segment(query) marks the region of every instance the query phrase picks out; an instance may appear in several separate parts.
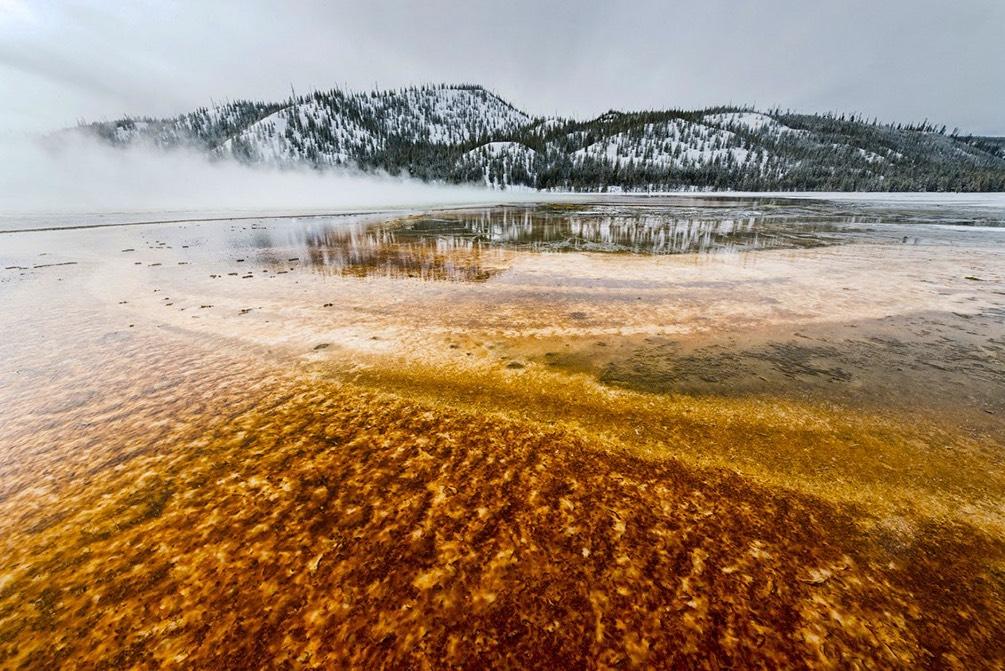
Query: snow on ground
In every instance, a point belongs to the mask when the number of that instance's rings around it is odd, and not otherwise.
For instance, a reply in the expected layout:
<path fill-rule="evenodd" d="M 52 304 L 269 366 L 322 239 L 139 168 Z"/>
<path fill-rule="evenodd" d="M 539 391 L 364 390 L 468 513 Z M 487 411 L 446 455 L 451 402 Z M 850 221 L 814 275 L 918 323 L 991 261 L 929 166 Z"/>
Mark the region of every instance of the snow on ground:
<path fill-rule="evenodd" d="M 702 124 L 676 119 L 672 121 L 645 125 L 641 140 L 636 132 L 630 131 L 610 136 L 573 153 L 573 158 L 581 160 L 587 158 L 612 162 L 619 161 L 623 166 L 630 162 L 636 165 L 664 168 L 673 167 L 679 168 L 700 163 L 706 163 L 718 160 L 743 163 L 749 154 L 747 150 L 735 145 L 737 141 L 734 133 Z"/>
<path fill-rule="evenodd" d="M 766 129 L 773 131 L 784 127 L 771 117 L 760 113 L 752 112 L 734 112 L 730 113 L 723 113 L 704 115 L 703 120 L 714 125 L 741 128 L 753 131 L 760 131 Z"/>
<path fill-rule="evenodd" d="M 780 123 L 771 116 L 756 112 L 731 112 L 727 113 L 708 114 L 702 117 L 705 122 L 728 129 L 745 130 L 753 132 L 760 132 L 764 131 L 776 134 L 787 133 L 799 135 L 809 135 L 806 131 L 793 129 Z"/>
<path fill-rule="evenodd" d="M 886 203 L 900 205 L 970 207 L 1005 209 L 1005 193 L 915 192 L 843 192 L 771 191 L 760 192 L 752 191 L 728 191 L 691 190 L 687 191 L 658 191 L 643 193 L 625 194 L 629 196 L 659 197 L 659 196 L 705 198 L 784 198 L 875 203 L 880 204 Z"/>
<path fill-rule="evenodd" d="M 388 92 L 375 97 L 365 94 L 338 94 L 327 101 L 313 97 L 286 107 L 254 123 L 239 134 L 236 140 L 251 148 L 258 158 L 270 164 L 282 164 L 307 159 L 314 164 L 335 165 L 349 163 L 354 157 L 378 151 L 384 147 L 388 136 L 405 136 L 417 141 L 446 144 L 457 144 L 481 136 L 517 128 L 531 120 L 527 115 L 511 107 L 492 94 L 481 89 L 420 88 Z M 331 142 L 320 145 L 312 128 L 325 128 L 332 137 Z M 380 128 L 365 127 L 355 120 L 356 115 L 379 120 Z M 217 151 L 226 156 L 235 152 L 235 140 L 229 138 Z M 347 114 L 345 108 L 362 109 L 362 115 Z"/>
<path fill-rule="evenodd" d="M 458 166 L 473 165 L 482 166 L 482 180 L 488 186 L 510 186 L 506 181 L 513 175 L 515 167 L 519 166 L 521 172 L 531 175 L 534 171 L 534 162 L 537 152 L 531 148 L 521 143 L 509 141 L 497 141 L 482 145 L 465 153 L 457 162 Z"/>
<path fill-rule="evenodd" d="M 465 153 L 461 159 L 483 155 L 496 156 L 528 153 L 532 155 L 536 152 L 531 148 L 518 142 L 508 141 L 488 142 Z"/>

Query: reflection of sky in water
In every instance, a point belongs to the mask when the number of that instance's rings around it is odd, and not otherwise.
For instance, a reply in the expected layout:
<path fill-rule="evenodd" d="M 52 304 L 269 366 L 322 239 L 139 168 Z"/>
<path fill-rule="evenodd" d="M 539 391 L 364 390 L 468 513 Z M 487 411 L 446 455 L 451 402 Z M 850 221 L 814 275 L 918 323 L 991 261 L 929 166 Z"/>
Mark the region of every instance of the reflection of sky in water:
<path fill-rule="evenodd" d="M 535 207 L 506 207 L 439 213 L 386 221 L 304 220 L 303 225 L 287 230 L 287 243 L 302 261 L 318 272 L 343 276 L 406 278 L 458 281 L 483 281 L 506 269 L 516 252 L 595 252 L 647 254 L 725 254 L 765 249 L 805 248 L 856 242 L 918 244 L 920 229 L 856 213 L 820 212 L 802 208 L 794 218 L 792 210 L 777 212 L 747 208 L 668 208 L 600 206 L 560 207 L 541 206 Z M 284 260 L 267 250 L 282 245 L 265 232 L 255 245 L 280 266 Z M 938 227 L 926 226 L 926 242 Z"/>

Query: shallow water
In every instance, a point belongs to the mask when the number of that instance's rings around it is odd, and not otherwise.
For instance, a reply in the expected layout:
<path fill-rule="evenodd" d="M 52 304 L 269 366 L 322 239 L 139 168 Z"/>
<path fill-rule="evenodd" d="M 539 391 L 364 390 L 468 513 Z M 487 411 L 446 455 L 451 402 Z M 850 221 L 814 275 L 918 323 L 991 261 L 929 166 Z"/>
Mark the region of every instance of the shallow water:
<path fill-rule="evenodd" d="M 303 666 L 498 665 L 516 660 L 537 665 L 845 665 L 991 668 L 1002 662 L 1005 519 L 1005 209 L 741 198 L 613 198 L 551 204 L 414 213 L 197 222 L 0 234 L 0 409 L 0 519 L 6 559 L 0 560 L 0 658 L 7 667 L 94 666 L 256 667 L 273 662 Z"/>
<path fill-rule="evenodd" d="M 1005 228 L 1005 220 L 985 212 L 979 218 L 961 219 L 959 214 L 938 212 L 925 215 L 907 210 L 893 210 L 880 216 L 867 209 L 829 209 L 779 200 L 726 202 L 711 199 L 688 201 L 688 205 L 653 205 L 643 202 L 510 206 L 432 213 L 382 221 L 336 222 L 320 217 L 279 235 L 264 234 L 256 240 L 261 249 L 301 248 L 304 260 L 321 272 L 362 276 L 370 275 L 463 281 L 485 281 L 515 252 L 595 252 L 663 255 L 674 254 L 724 254 L 763 249 L 799 249 L 851 243 L 950 244 L 983 244 L 984 238 L 960 230 L 959 226 Z M 938 224 L 952 227 L 946 232 Z"/>

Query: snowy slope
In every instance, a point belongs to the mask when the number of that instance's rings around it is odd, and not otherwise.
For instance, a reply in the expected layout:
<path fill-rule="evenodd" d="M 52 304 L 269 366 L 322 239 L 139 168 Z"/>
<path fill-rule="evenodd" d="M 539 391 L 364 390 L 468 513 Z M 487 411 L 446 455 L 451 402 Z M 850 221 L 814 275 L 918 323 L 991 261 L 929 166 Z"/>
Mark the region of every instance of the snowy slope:
<path fill-rule="evenodd" d="M 770 133 L 775 134 L 784 133 L 805 134 L 804 131 L 799 131 L 785 126 L 769 115 L 756 112 L 728 112 L 703 115 L 703 122 L 730 130 L 743 130 L 756 133 Z"/>
<path fill-rule="evenodd" d="M 310 94 L 280 105 L 253 107 L 251 103 L 238 103 L 199 111 L 168 120 L 125 120 L 115 123 L 110 139 L 119 144 L 148 141 L 161 146 L 188 144 L 202 145 L 218 155 L 276 164 L 307 162 L 319 165 L 335 165 L 351 163 L 383 151 L 389 140 L 407 138 L 408 142 L 452 145 L 470 142 L 496 134 L 514 131 L 530 122 L 530 117 L 479 86 L 428 86 L 381 92 L 351 92 L 335 90 Z"/>
<path fill-rule="evenodd" d="M 511 185 L 532 183 L 535 175 L 535 160 L 540 158 L 539 153 L 522 143 L 507 141 L 488 142 L 465 153 L 457 161 L 457 172 L 473 175 L 481 173 L 481 180 L 488 186 L 504 188 Z"/>
<path fill-rule="evenodd" d="M 603 139 L 573 153 L 575 160 L 591 159 L 624 165 L 630 163 L 651 168 L 680 168 L 707 163 L 727 163 L 740 164 L 746 160 L 750 152 L 742 147 L 740 142 L 734 133 L 702 124 L 676 119 L 669 122 L 644 125 L 642 129 L 619 133 Z"/>
<path fill-rule="evenodd" d="M 343 167 L 410 175 L 423 179 L 551 189 L 611 189 L 726 188 L 743 190 L 822 189 L 1005 190 L 1005 139 L 958 137 L 928 124 L 890 125 L 846 115 L 819 115 L 730 107 L 690 110 L 611 111 L 589 120 L 531 117 L 491 92 L 476 85 L 440 85 L 361 93 L 337 89 L 316 92 L 275 103 L 235 101 L 167 119 L 129 118 L 87 125 L 71 132 L 89 132 L 114 145 L 150 144 L 162 148 L 186 146 L 223 158 L 281 166 Z"/>
<path fill-rule="evenodd" d="M 355 162 L 361 157 L 373 156 L 386 149 L 389 140 L 407 139 L 411 143 L 457 145 L 498 133 L 513 131 L 529 122 L 529 117 L 480 87 L 424 87 L 379 93 L 349 93 L 338 90 L 314 94 L 298 100 L 253 124 L 220 145 L 217 151 L 223 155 L 238 155 L 270 163 L 294 163 L 304 161 L 319 165 L 338 165 Z"/>

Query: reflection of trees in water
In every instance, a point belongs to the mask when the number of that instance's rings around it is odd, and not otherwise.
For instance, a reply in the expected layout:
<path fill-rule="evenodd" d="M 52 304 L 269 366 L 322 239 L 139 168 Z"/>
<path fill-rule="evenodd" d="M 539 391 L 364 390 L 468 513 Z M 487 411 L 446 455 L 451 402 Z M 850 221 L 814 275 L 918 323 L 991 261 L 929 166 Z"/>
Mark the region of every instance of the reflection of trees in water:
<path fill-rule="evenodd" d="M 453 218 L 439 218 L 434 221 L 448 230 L 462 229 L 463 234 L 494 244 L 555 250 L 576 249 L 591 251 L 629 251 L 638 253 L 669 254 L 755 249 L 783 246 L 805 246 L 815 240 L 816 244 L 825 244 L 820 234 L 839 230 L 833 223 L 805 223 L 798 226 L 761 217 L 727 218 L 673 218 L 663 214 L 610 214 L 586 212 L 558 216 L 529 209 L 517 212 L 506 210 L 485 210 L 475 214 L 457 215 Z M 417 222 L 412 228 L 427 232 L 431 229 L 430 222 Z"/>
<path fill-rule="evenodd" d="M 500 250 L 483 249 L 481 243 L 474 239 L 455 236 L 432 235 L 412 239 L 391 228 L 354 225 L 306 230 L 301 241 L 305 250 L 305 262 L 321 273 L 364 277 L 415 278 L 427 280 L 470 281 L 484 281 L 497 271 L 496 263 L 487 267 L 486 261 L 502 262 Z"/>
<path fill-rule="evenodd" d="M 598 251 L 658 254 L 713 253 L 780 247 L 802 247 L 838 243 L 838 238 L 827 234 L 845 230 L 835 221 L 810 223 L 756 216 L 682 217 L 648 209 L 637 212 L 614 212 L 599 210 L 555 213 L 543 208 L 505 208 L 448 213 L 391 222 L 315 224 L 294 232 L 293 245 L 302 248 L 301 259 L 318 272 L 339 275 L 462 281 L 484 281 L 506 266 L 507 249 L 547 251 Z"/>

